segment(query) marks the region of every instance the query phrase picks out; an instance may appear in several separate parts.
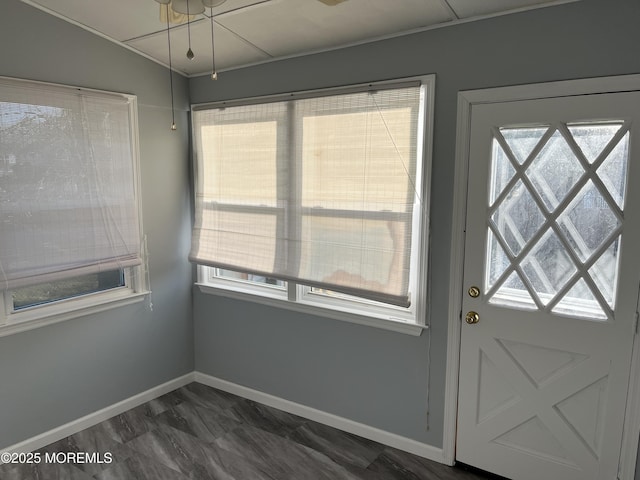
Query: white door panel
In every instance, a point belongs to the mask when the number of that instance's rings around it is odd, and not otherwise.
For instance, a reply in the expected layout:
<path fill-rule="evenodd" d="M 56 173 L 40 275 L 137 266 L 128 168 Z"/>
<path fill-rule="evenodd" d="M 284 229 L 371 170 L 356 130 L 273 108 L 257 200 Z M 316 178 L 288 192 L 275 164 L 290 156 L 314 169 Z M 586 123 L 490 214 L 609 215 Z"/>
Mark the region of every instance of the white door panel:
<path fill-rule="evenodd" d="M 457 460 L 513 479 L 615 479 L 617 473 L 635 327 L 635 319 L 640 273 L 640 197 L 632 186 L 640 181 L 640 117 L 640 94 L 632 92 L 473 105 L 471 123 L 464 276 L 465 290 L 476 285 L 481 293 L 476 299 L 464 292 L 460 366 Z M 463 322 L 466 312 L 477 312 L 480 320 L 475 325 Z"/>

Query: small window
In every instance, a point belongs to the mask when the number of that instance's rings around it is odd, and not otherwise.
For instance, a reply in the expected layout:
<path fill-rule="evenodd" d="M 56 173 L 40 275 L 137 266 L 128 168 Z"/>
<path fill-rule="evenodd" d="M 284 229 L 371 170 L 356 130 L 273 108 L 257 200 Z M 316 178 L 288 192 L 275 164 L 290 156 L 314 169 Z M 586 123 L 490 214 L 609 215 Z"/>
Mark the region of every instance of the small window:
<path fill-rule="evenodd" d="M 190 258 L 199 265 L 199 284 L 207 292 L 231 295 L 334 316 L 369 318 L 420 325 L 424 323 L 428 204 L 425 192 L 430 170 L 431 97 L 433 93 L 433 77 L 313 92 L 193 107 L 196 172 L 196 221 Z"/>
<path fill-rule="evenodd" d="M 16 311 L 91 294 L 93 294 L 126 286 L 125 280 L 124 270 L 113 270 L 113 271 L 91 274 L 19 288 L 11 291 L 12 298 L 13 310 Z"/>
<path fill-rule="evenodd" d="M 138 191 L 139 165 L 137 146 L 136 98 L 132 96 L 0 77 L 0 235 L 0 335 L 55 321 L 140 297 L 146 291 Z"/>

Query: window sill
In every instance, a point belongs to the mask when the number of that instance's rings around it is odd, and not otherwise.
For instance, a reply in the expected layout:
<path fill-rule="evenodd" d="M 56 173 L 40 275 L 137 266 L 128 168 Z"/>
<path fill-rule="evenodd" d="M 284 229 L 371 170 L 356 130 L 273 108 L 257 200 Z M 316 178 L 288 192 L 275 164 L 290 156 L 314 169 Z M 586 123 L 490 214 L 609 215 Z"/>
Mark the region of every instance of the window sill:
<path fill-rule="evenodd" d="M 79 317 L 93 314 L 119 307 L 141 302 L 151 292 L 135 292 L 130 289 L 122 289 L 118 291 L 100 295 L 93 298 L 84 297 L 27 309 L 7 315 L 7 323 L 0 325 L 0 337 L 7 336 Z"/>
<path fill-rule="evenodd" d="M 320 307 L 300 302 L 294 302 L 272 296 L 265 296 L 239 291 L 235 289 L 227 288 L 201 283 L 195 283 L 202 293 L 226 297 L 294 311 L 356 324 L 373 327 L 414 336 L 420 336 L 423 330 L 428 330 L 428 326 L 388 318 L 384 318 L 347 312 L 340 310 Z"/>

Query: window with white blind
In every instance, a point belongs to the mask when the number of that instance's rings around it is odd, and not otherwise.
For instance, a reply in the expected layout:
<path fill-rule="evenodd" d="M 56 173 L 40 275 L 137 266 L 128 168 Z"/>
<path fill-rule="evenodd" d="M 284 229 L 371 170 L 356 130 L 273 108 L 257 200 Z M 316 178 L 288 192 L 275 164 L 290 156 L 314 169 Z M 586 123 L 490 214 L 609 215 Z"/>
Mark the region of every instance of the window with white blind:
<path fill-rule="evenodd" d="M 133 96 L 0 77 L 0 301 L 0 335 L 46 322 L 71 317 L 76 312 L 87 312 L 113 304 L 122 304 L 136 298 L 145 291 L 141 242 L 141 224 L 138 194 L 138 170 L 136 100 Z"/>
<path fill-rule="evenodd" d="M 192 109 L 196 180 L 195 196 L 196 214 L 190 259 L 199 265 L 199 284 L 204 291 L 241 297 L 365 323 L 387 322 L 419 325 L 424 323 L 428 210 L 426 188 L 429 177 L 433 76 L 397 81 L 197 106 Z"/>

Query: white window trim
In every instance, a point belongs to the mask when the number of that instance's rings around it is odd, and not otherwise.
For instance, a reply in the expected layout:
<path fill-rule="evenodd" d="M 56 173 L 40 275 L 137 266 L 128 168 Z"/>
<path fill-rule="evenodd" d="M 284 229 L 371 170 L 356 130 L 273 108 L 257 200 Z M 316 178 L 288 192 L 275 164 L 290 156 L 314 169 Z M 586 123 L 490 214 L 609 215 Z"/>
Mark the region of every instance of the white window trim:
<path fill-rule="evenodd" d="M 44 326 L 79 317 L 93 314 L 114 308 L 143 301 L 149 292 L 145 290 L 141 291 L 125 286 L 101 292 L 92 293 L 68 299 L 57 301 L 42 305 L 26 308 L 20 311 L 11 311 L 11 296 L 10 291 L 4 291 L 4 295 L 0 296 L 0 307 L 3 313 L 2 320 L 6 323 L 0 324 L 0 337 L 22 332 Z"/>
<path fill-rule="evenodd" d="M 148 283 L 146 236 L 141 252 L 143 261 L 141 265 L 124 269 L 125 281 L 124 286 L 55 301 L 14 311 L 11 290 L 0 289 L 0 337 L 11 335 L 75 318 L 90 315 L 114 308 L 141 302 L 151 293 Z M 139 139 L 137 96 L 133 95 L 118 93 L 129 100 L 129 112 L 132 150 L 135 197 L 139 214 L 140 229 L 143 233 L 140 168 Z M 80 90 L 90 93 L 114 95 L 114 92 L 35 81 L 24 80 L 28 83 Z"/>
<path fill-rule="evenodd" d="M 390 318 L 386 318 L 347 311 L 348 310 L 315 305 L 301 301 L 290 301 L 287 297 L 285 290 L 283 295 L 268 295 L 263 292 L 256 293 L 262 287 L 258 285 L 230 286 L 218 284 L 206 283 L 198 281 L 196 285 L 202 293 L 220 296 L 288 310 L 311 315 L 362 325 L 374 327 L 414 336 L 418 336 L 429 326 Z M 199 266 L 199 268 L 209 268 Z"/>
<path fill-rule="evenodd" d="M 389 85 L 417 80 L 421 82 L 424 98 L 419 116 L 419 128 L 422 133 L 422 141 L 418 146 L 418 173 L 422 175 L 421 208 L 414 208 L 414 224 L 419 235 L 419 247 L 412 252 L 411 264 L 417 266 L 416 279 L 412 286 L 415 290 L 415 303 L 407 310 L 391 306 L 381 307 L 340 300 L 308 293 L 309 287 L 293 284 L 289 290 L 218 277 L 212 280 L 209 267 L 199 265 L 196 285 L 202 293 L 226 297 L 294 311 L 301 313 L 417 336 L 429 327 L 427 321 L 427 276 L 429 225 L 429 197 L 432 159 L 435 74 L 388 81 L 371 83 L 353 86 L 352 88 L 373 87 L 377 84 Z M 328 95 L 352 87 L 340 87 L 304 92 L 297 92 L 296 96 L 323 91 Z M 277 96 L 268 96 L 246 99 L 252 102 L 267 101 Z"/>

